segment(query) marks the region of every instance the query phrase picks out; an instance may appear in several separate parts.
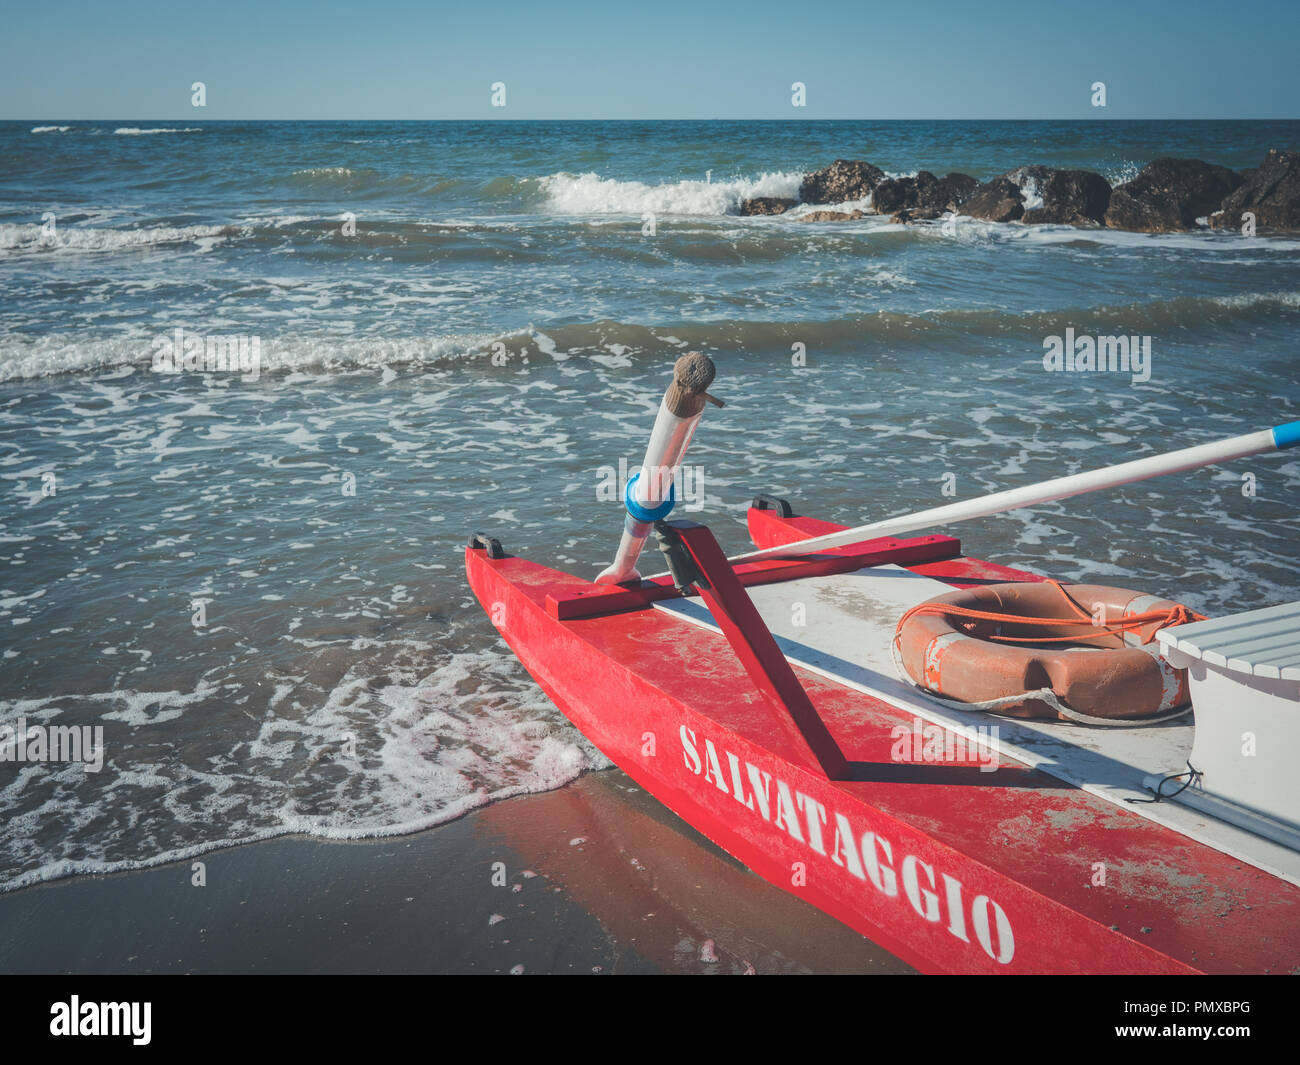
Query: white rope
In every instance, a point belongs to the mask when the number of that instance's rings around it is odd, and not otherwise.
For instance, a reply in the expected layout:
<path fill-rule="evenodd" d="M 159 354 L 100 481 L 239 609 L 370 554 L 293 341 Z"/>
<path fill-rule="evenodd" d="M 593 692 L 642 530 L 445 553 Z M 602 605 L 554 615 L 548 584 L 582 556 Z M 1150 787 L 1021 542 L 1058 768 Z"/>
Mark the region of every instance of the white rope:
<path fill-rule="evenodd" d="M 899 653 L 897 637 L 891 643 L 891 656 L 898 677 L 926 698 L 939 704 L 964 711 L 984 711 L 997 713 L 1000 708 L 1025 702 L 1030 699 L 1041 700 L 1064 718 L 1076 723 L 1109 728 L 1142 727 L 1182 717 L 1191 712 L 1191 705 L 1160 716 L 1135 719 L 1114 719 L 1085 714 L 1064 704 L 1050 687 L 990 700 L 967 702 L 943 696 L 915 683 L 904 667 Z"/>

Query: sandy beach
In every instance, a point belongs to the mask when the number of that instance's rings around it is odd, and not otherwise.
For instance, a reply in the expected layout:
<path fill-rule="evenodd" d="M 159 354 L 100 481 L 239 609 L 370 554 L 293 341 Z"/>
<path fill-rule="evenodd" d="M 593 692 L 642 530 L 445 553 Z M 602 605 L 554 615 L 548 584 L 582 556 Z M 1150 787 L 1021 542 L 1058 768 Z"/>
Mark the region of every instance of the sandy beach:
<path fill-rule="evenodd" d="M 0 897 L 0 969 L 12 973 L 512 973 L 698 973 L 907 973 L 912 969 L 823 914 L 751 874 L 646 794 L 617 769 L 588 774 L 558 791 L 499 802 L 446 825 L 408 837 L 352 844 L 288 837 L 204 855 L 206 886 L 193 887 L 191 863 L 176 863 L 128 873 L 53 882 Z"/>

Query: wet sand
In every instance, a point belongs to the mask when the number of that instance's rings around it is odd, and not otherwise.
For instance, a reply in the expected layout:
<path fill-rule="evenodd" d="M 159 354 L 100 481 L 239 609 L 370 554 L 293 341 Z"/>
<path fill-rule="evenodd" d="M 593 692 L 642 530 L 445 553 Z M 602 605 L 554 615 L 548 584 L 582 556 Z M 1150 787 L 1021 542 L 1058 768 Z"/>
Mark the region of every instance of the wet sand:
<path fill-rule="evenodd" d="M 356 844 L 288 837 L 204 855 L 206 886 L 194 886 L 190 862 L 107 876 L 74 878 L 0 896 L 0 971 L 12 973 L 511 973 L 698 973 L 906 973 L 911 968 L 819 911 L 759 879 L 668 811 L 617 770 L 589 774 L 559 791 L 504 801 L 419 835 Z M 717 961 L 701 960 L 711 938 Z"/>

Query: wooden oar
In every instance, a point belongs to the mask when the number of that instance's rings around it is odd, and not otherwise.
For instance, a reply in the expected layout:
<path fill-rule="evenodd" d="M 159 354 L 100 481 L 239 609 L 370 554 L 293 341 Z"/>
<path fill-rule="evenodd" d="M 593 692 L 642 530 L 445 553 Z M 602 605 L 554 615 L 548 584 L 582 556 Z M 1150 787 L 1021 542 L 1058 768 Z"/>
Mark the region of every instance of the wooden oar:
<path fill-rule="evenodd" d="M 799 556 L 880 537 L 892 537 L 1044 503 L 1159 476 L 1183 471 L 1261 453 L 1300 445 L 1300 421 L 1244 435 L 1035 484 L 875 522 L 836 533 L 732 557 L 732 563 Z"/>

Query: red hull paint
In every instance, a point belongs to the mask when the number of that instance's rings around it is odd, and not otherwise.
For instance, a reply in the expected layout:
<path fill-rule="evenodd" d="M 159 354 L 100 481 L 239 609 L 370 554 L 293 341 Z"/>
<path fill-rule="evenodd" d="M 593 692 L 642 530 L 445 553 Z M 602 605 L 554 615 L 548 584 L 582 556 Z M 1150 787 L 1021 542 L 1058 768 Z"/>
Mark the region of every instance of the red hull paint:
<path fill-rule="evenodd" d="M 810 700 L 856 771 L 854 780 L 833 782 L 813 768 L 724 639 L 651 609 L 561 622 L 547 611 L 547 601 L 592 588 L 591 583 L 519 558 L 489 559 L 484 550 L 465 553 L 469 582 L 510 646 L 553 701 L 591 741 L 660 801 L 771 883 L 790 891 L 924 971 L 970 973 L 1122 972 L 1159 973 L 1291 971 L 1300 961 L 1300 889 L 1039 772 L 1005 760 L 993 774 L 955 765 L 907 765 L 891 761 L 892 728 L 913 723 L 910 714 L 796 668 Z M 1039 577 L 976 560 L 959 558 L 908 567 L 955 586 Z M 837 529 L 826 523 L 751 510 L 751 532 L 760 548 Z M 1107 864 L 1107 886 L 1091 886 L 1097 861 Z"/>

